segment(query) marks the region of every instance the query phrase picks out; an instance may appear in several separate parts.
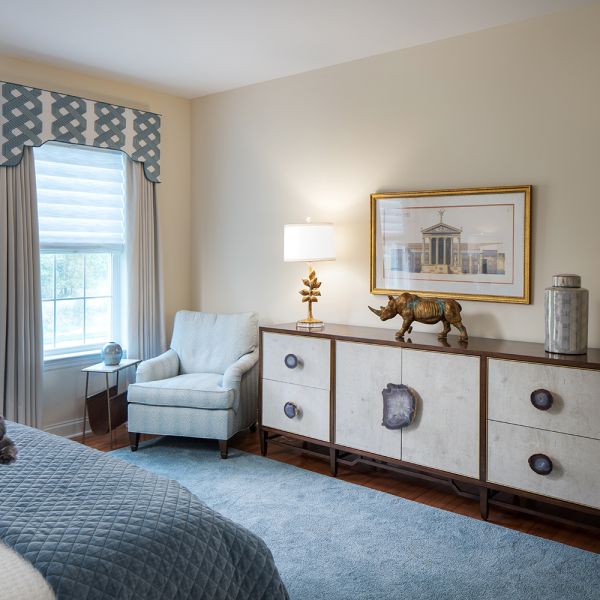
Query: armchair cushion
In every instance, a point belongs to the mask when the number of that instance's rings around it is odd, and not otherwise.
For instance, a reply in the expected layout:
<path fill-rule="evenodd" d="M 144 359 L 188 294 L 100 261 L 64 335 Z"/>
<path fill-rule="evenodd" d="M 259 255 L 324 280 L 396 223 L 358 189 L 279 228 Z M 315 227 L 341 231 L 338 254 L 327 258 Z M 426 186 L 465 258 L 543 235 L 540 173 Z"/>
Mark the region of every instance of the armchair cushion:
<path fill-rule="evenodd" d="M 244 355 L 253 351 L 257 345 L 258 318 L 255 313 L 216 314 L 188 311 L 179 311 L 175 318 L 171 347 L 179 357 L 179 374 L 198 373 L 225 373 L 226 369 Z"/>
<path fill-rule="evenodd" d="M 154 406 L 168 406 L 204 409 L 224 410 L 234 408 L 235 398 L 235 389 L 222 387 L 223 375 L 213 373 L 196 373 L 180 375 L 175 377 L 142 383 L 131 384 L 128 389 L 128 403 L 143 404 Z"/>

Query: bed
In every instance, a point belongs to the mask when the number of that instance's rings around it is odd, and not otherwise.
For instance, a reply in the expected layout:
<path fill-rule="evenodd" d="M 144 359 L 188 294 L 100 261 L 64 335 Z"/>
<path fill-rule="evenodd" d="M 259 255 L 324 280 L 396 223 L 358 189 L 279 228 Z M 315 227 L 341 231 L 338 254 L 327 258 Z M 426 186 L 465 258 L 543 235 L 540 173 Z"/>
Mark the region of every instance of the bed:
<path fill-rule="evenodd" d="M 150 473 L 118 459 L 60 437 L 14 423 L 8 423 L 8 433 L 18 447 L 18 460 L 10 465 L 0 465 L 0 539 L 32 564 L 51 586 L 58 600 L 148 600 L 253 599 L 276 600 L 289 598 L 268 549 L 260 538 L 212 510 L 175 481 Z"/>

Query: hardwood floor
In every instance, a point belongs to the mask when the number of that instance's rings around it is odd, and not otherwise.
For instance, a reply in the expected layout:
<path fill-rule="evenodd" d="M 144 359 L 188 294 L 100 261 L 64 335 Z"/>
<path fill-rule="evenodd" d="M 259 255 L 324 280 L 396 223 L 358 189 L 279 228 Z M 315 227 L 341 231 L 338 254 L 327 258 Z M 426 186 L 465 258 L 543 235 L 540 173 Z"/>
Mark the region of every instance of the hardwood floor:
<path fill-rule="evenodd" d="M 425 484 L 415 479 L 397 475 L 385 470 L 362 466 L 350 468 L 340 466 L 337 477 L 345 481 L 364 486 L 428 505 L 470 517 L 480 519 L 478 502 L 469 498 L 464 498 L 449 490 L 436 485 Z M 513 512 L 491 507 L 489 522 L 509 528 L 594 552 L 600 553 L 600 535 L 575 526 L 557 524 L 538 517 L 530 517 Z M 268 451 L 268 458 L 290 464 L 329 476 L 329 466 L 327 461 L 302 454 L 295 450 L 270 443 Z M 258 437 L 256 433 L 242 432 L 231 440 L 232 447 L 254 454 L 260 454 Z M 90 434 L 86 435 L 85 444 L 102 451 L 111 451 L 109 435 L 97 436 Z M 114 432 L 114 449 L 127 446 L 129 442 L 126 428 L 124 424 Z M 142 442 L 152 436 L 142 436 Z M 215 441 L 215 452 L 219 451 Z M 81 442 L 80 436 L 74 440 Z"/>

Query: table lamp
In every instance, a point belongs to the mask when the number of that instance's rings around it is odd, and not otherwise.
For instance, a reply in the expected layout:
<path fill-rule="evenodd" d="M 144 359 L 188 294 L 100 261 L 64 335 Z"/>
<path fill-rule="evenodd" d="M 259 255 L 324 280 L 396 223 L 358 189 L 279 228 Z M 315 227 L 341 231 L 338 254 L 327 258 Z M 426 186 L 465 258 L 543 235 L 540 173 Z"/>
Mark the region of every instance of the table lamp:
<path fill-rule="evenodd" d="M 307 318 L 297 322 L 297 327 L 310 329 L 323 327 L 323 322 L 313 317 L 312 304 L 316 302 L 321 295 L 320 289 L 321 283 L 317 278 L 311 263 L 319 261 L 335 260 L 335 251 L 334 228 L 333 223 L 314 223 L 308 218 L 304 224 L 285 224 L 284 229 L 284 262 L 308 262 L 308 278 L 302 280 L 306 287 L 299 292 L 302 297 L 302 302 L 308 303 L 308 314 Z"/>

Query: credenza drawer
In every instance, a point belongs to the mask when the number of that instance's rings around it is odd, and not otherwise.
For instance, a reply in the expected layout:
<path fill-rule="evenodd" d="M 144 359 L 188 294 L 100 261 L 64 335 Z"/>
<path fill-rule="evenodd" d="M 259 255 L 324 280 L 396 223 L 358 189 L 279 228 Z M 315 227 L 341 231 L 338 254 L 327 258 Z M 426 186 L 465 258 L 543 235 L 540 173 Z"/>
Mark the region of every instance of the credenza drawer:
<path fill-rule="evenodd" d="M 488 482 L 596 508 L 600 508 L 600 441 L 592 439 L 493 421 L 488 421 Z M 528 460 L 535 454 L 542 454 L 551 459 L 552 469 L 549 474 L 543 476 L 533 471 Z"/>
<path fill-rule="evenodd" d="M 328 390 L 330 386 L 330 340 L 293 335 L 274 334 L 264 332 L 263 337 L 263 378 L 271 380 L 324 389 Z M 287 364 L 286 357 L 290 357 Z"/>
<path fill-rule="evenodd" d="M 490 359 L 488 365 L 488 418 L 498 421 L 576 435 L 600 439 L 600 372 L 566 367 L 494 359 Z M 552 395 L 552 406 L 546 410 L 541 410 L 532 405 L 531 394 L 536 390 L 547 390 Z"/>
<path fill-rule="evenodd" d="M 272 427 L 276 429 L 324 441 L 330 441 L 330 404 L 329 391 L 321 389 L 263 379 L 262 386 L 262 424 L 266 427 Z M 287 416 L 284 410 L 286 403 L 293 403 L 301 413 L 292 417 Z"/>

